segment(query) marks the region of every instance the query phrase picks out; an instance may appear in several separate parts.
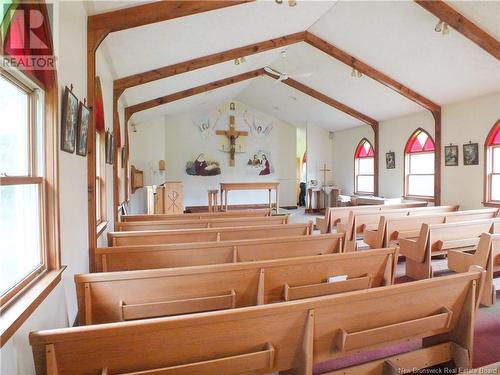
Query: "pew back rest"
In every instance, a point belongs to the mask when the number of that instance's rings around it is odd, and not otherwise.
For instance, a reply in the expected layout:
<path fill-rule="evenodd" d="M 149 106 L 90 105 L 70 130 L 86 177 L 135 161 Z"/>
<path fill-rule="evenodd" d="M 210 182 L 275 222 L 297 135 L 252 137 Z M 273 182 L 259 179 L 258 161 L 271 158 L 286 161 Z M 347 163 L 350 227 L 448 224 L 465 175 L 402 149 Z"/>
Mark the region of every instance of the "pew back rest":
<path fill-rule="evenodd" d="M 200 311 L 204 308 L 216 309 L 251 306 L 258 304 L 282 302 L 286 299 L 295 299 L 392 284 L 393 271 L 397 254 L 396 249 L 379 249 L 347 254 L 335 254 L 262 261 L 171 269 L 102 273 L 75 275 L 80 324 L 97 324 L 125 320 L 125 310 L 122 306 L 132 306 L 138 311 L 143 310 L 137 317 L 148 317 L 170 315 L 173 308 L 195 311 Z M 346 275 L 348 280 L 335 283 L 326 283 L 328 277 Z M 232 302 L 222 297 L 228 295 L 234 290 L 234 297 Z M 212 304 L 217 297 L 219 305 Z"/>
<path fill-rule="evenodd" d="M 496 233 L 500 228 L 498 225 L 500 222 L 500 218 L 494 218 L 490 219 L 487 219 L 471 221 L 467 221 L 452 223 L 429 225 L 428 245 L 432 251 L 437 251 L 451 249 L 472 247 L 476 246 L 482 233 Z"/>
<path fill-rule="evenodd" d="M 113 246 L 144 245 L 153 244 L 182 243 L 193 242 L 222 241 L 259 238 L 280 237 L 299 235 L 308 235 L 312 234 L 312 222 L 304 224 L 274 225 L 241 227 L 214 228 L 198 229 L 172 230 L 145 231 L 125 232 L 108 232 L 108 245 Z"/>
<path fill-rule="evenodd" d="M 97 272 L 103 272 L 134 270 L 171 267 L 181 267 L 235 262 L 242 261 L 251 261 L 336 253 L 340 251 L 343 245 L 343 235 L 335 234 L 326 234 L 310 236 L 295 236 L 276 238 L 213 242 L 207 242 L 180 244 L 157 245 L 97 248 L 95 258 Z"/>
<path fill-rule="evenodd" d="M 474 294 L 482 272 L 470 272 L 409 283 L 297 301 L 209 313 L 43 331 L 30 333 L 29 340 L 32 347 L 37 375 L 47 374 L 49 369 L 56 364 L 59 375 L 102 373 L 104 368 L 112 374 L 165 368 L 173 372 L 172 366 L 187 366 L 188 373 L 230 373 L 249 371 L 268 373 L 300 367 L 311 368 L 313 364 L 369 350 L 404 340 L 427 337 L 434 339 L 433 344 L 454 340 L 466 350 L 472 350 L 474 307 Z M 420 301 L 413 305 L 407 301 Z"/>
<path fill-rule="evenodd" d="M 487 219 L 496 217 L 496 210 L 488 209 L 483 209 L 479 210 L 459 211 L 454 212 L 419 215 L 411 215 L 406 218 L 384 218 L 386 225 L 386 230 L 385 238 L 387 242 L 396 240 L 399 238 L 414 238 L 419 232 L 421 225 L 425 223 L 430 224 L 450 223 L 483 219 Z"/>
<path fill-rule="evenodd" d="M 252 210 L 240 210 L 216 212 L 187 213 L 170 215 L 164 214 L 130 214 L 121 216 L 121 221 L 125 222 L 132 221 L 142 221 L 173 220 L 186 220 L 206 218 L 227 217 L 257 217 L 270 216 L 273 212 L 269 209 L 256 209 Z"/>
<path fill-rule="evenodd" d="M 452 213 L 459 207 L 456 205 L 450 205 L 448 206 L 437 206 L 410 208 L 388 209 L 384 209 L 377 211 L 351 211 L 348 218 L 347 223 L 344 227 L 344 232 L 350 233 L 351 237 L 356 233 L 357 234 L 363 233 L 366 230 L 373 230 L 378 228 L 381 216 L 389 217 L 393 218 L 404 217 L 411 215 L 428 215 L 444 213 Z"/>
<path fill-rule="evenodd" d="M 248 217 L 211 218 L 207 218 L 176 220 L 150 221 L 132 221 L 117 223 L 116 227 L 116 231 L 133 231 L 156 230 L 192 229 L 197 228 L 215 228 L 228 227 L 249 226 L 287 224 L 288 222 L 288 215 L 282 215 L 278 216 Z"/>
<path fill-rule="evenodd" d="M 386 205 L 374 205 L 358 206 L 338 207 L 328 208 L 325 214 L 325 218 L 318 222 L 317 223 L 318 227 L 320 227 L 321 233 L 331 232 L 332 228 L 339 223 L 346 223 L 349 217 L 350 211 L 354 212 L 361 211 L 366 212 L 371 211 L 390 210 L 402 208 L 419 207 L 426 207 L 428 202 L 409 202 L 407 203 L 394 204 Z"/>

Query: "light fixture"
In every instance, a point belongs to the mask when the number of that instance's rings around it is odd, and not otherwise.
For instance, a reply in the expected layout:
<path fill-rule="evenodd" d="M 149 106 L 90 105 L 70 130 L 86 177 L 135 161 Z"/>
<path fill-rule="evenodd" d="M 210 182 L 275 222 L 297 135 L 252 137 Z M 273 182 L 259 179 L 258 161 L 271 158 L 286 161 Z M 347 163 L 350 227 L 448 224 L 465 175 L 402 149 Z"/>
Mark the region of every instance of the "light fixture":
<path fill-rule="evenodd" d="M 441 33 L 443 34 L 441 35 L 447 35 L 449 32 L 448 24 L 445 22 L 441 20 L 439 20 L 434 29 L 436 32 Z"/>
<path fill-rule="evenodd" d="M 246 61 L 245 57 L 244 56 L 242 57 L 237 58 L 234 60 L 234 64 L 236 65 L 239 65 L 245 63 Z"/>
<path fill-rule="evenodd" d="M 137 131 L 137 129 L 135 124 L 132 124 L 132 130 L 135 134 Z"/>
<path fill-rule="evenodd" d="M 293 7 L 297 5 L 297 0 L 288 0 L 288 3 L 289 7 Z M 282 3 L 283 5 L 283 0 L 275 0 L 276 3 L 281 5 Z"/>
<path fill-rule="evenodd" d="M 362 73 L 355 68 L 353 67 L 352 69 L 351 76 L 355 78 L 360 78 L 364 75 Z"/>

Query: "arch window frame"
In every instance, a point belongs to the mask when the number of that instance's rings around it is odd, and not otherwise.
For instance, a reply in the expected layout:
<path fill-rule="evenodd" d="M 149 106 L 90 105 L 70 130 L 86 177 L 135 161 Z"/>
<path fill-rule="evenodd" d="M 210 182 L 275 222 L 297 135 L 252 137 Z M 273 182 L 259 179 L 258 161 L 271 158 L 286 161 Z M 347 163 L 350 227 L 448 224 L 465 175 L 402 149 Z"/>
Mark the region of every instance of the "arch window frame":
<path fill-rule="evenodd" d="M 425 200 L 431 202 L 435 201 L 435 194 L 436 186 L 435 181 L 436 177 L 435 164 L 436 152 L 434 139 L 429 133 L 429 132 L 422 128 L 418 128 L 414 131 L 413 131 L 406 144 L 404 150 L 404 163 L 403 186 L 404 197 L 419 200 Z M 412 180 L 413 179 L 432 176 L 432 190 L 431 194 L 421 194 L 415 193 L 415 188 L 411 186 Z M 422 170 L 422 164 L 423 155 L 433 155 L 432 162 L 428 164 L 432 166 L 432 174 L 428 171 Z M 420 134 L 425 134 L 427 138 L 425 140 L 422 145 L 421 137 L 419 140 Z"/>
<path fill-rule="evenodd" d="M 359 195 L 375 195 L 375 150 L 371 142 L 367 138 L 363 138 L 358 144 L 355 150 L 354 157 L 354 194 Z M 371 191 L 365 191 L 359 189 L 359 177 L 371 177 L 373 185 Z M 361 173 L 360 170 L 362 169 L 361 162 L 368 159 L 372 159 L 372 166 L 371 173 Z M 364 146 L 368 143 L 369 147 L 367 150 Z"/>
<path fill-rule="evenodd" d="M 497 195 L 493 195 L 493 185 L 497 186 L 500 190 L 500 120 L 497 120 L 490 131 L 485 141 L 484 150 L 485 154 L 484 177 L 484 205 L 494 207 L 500 207 L 500 193 Z"/>

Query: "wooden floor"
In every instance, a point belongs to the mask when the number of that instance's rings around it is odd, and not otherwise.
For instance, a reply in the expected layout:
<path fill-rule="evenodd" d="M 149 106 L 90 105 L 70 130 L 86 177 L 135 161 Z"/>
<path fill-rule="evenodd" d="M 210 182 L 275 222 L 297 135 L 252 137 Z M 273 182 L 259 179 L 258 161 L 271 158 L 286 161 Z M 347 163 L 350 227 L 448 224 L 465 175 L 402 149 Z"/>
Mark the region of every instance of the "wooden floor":
<path fill-rule="evenodd" d="M 500 293 L 497 292 L 497 300 L 496 304 L 490 307 L 481 307 L 478 314 L 475 331 L 473 367 L 475 368 L 485 366 L 493 363 L 500 362 Z M 333 361 L 322 363 L 316 366 L 314 373 L 319 374 L 339 368 L 342 368 L 353 364 L 367 361 L 414 349 L 420 346 L 418 342 L 407 342 L 388 348 L 376 350 L 363 354 L 362 359 L 359 355 L 355 358 L 344 358 L 340 361 Z M 299 223 L 314 220 L 318 215 L 305 213 L 304 208 L 299 208 L 296 210 L 279 210 L 290 214 L 289 223 Z M 433 269 L 437 271 L 438 276 L 447 274 L 446 268 L 448 262 L 444 259 L 432 260 Z M 404 283 L 412 280 L 404 276 L 404 263 L 400 262 L 397 267 L 396 278 L 396 283 Z M 500 278 L 495 280 L 496 289 L 500 291 Z"/>

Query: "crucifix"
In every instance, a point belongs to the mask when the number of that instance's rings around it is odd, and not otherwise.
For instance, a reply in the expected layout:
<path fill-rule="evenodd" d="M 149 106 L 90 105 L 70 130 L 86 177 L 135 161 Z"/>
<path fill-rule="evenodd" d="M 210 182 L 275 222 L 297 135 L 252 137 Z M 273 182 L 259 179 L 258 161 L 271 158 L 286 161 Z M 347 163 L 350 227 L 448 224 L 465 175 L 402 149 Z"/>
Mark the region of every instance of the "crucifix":
<path fill-rule="evenodd" d="M 327 170 L 326 163 L 324 163 L 323 169 L 320 169 L 320 172 L 323 172 L 323 177 L 324 203 L 325 210 L 326 210 L 328 197 L 326 196 L 328 195 L 326 189 L 325 189 L 327 185 L 326 184 L 326 173 L 331 171 L 332 170 L 328 169 Z"/>
<path fill-rule="evenodd" d="M 225 131 L 221 130 L 216 131 L 216 135 L 222 135 L 227 137 L 229 141 L 229 149 L 228 151 L 230 155 L 230 161 L 229 165 L 234 168 L 235 164 L 236 140 L 241 136 L 248 136 L 248 131 L 237 131 L 235 128 L 235 114 L 234 116 L 235 108 L 235 104 L 230 102 L 229 130 Z"/>

